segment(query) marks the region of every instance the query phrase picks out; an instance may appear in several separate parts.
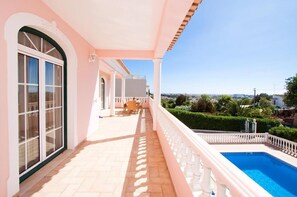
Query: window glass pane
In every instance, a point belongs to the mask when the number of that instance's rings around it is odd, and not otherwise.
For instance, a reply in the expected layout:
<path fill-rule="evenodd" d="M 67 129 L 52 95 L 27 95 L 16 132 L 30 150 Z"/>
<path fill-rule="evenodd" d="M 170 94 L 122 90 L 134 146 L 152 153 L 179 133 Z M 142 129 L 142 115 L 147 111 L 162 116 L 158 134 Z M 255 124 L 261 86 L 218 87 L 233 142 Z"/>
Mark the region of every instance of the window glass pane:
<path fill-rule="evenodd" d="M 25 139 L 25 115 L 19 115 L 19 142 L 23 142 Z"/>
<path fill-rule="evenodd" d="M 51 51 L 47 54 L 58 59 L 62 60 L 63 59 L 61 55 L 58 50 L 55 49 Z"/>
<path fill-rule="evenodd" d="M 56 48 L 54 46 L 47 41 L 43 39 L 43 51 L 41 52 L 46 53 L 47 53 L 54 48 Z"/>
<path fill-rule="evenodd" d="M 62 88 L 60 87 L 56 87 L 55 90 L 55 102 L 54 100 L 55 107 L 62 106 Z"/>
<path fill-rule="evenodd" d="M 55 143 L 54 134 L 55 131 L 53 131 L 46 134 L 46 156 L 47 156 L 54 152 Z"/>
<path fill-rule="evenodd" d="M 53 72 L 53 68 L 54 68 L 52 63 L 46 62 L 46 71 L 45 75 L 46 79 L 46 85 L 53 85 L 53 79 L 54 75 Z"/>
<path fill-rule="evenodd" d="M 32 57 L 26 56 L 27 57 L 26 59 L 27 69 L 26 73 L 27 77 L 27 83 L 34 84 L 38 84 L 39 80 L 38 82 L 38 59 Z"/>
<path fill-rule="evenodd" d="M 54 96 L 53 97 L 54 93 L 54 88 L 52 87 L 46 87 L 46 108 L 51 108 L 55 105 L 53 104 L 54 100 L 53 98 Z"/>
<path fill-rule="evenodd" d="M 27 167 L 29 168 L 38 162 L 39 162 L 39 138 L 37 138 L 32 140 L 27 143 Z"/>
<path fill-rule="evenodd" d="M 34 111 L 39 109 L 39 103 L 38 101 L 39 97 L 39 93 L 38 86 L 27 86 L 27 111 Z"/>
<path fill-rule="evenodd" d="M 25 144 L 21 144 L 23 145 L 19 145 L 19 172 L 20 174 L 25 171 Z"/>
<path fill-rule="evenodd" d="M 60 86 L 62 86 L 62 67 L 57 65 L 55 65 L 55 85 Z"/>
<path fill-rule="evenodd" d="M 47 110 L 46 113 L 46 131 L 52 130 L 54 127 L 54 110 Z"/>
<path fill-rule="evenodd" d="M 41 51 L 41 38 L 40 37 L 30 33 L 27 33 L 27 34 L 29 38 L 33 43 L 35 45 L 34 50 L 35 48 L 36 47 L 38 51 Z"/>
<path fill-rule="evenodd" d="M 24 55 L 19 53 L 18 56 L 18 82 L 20 83 L 24 83 Z"/>
<path fill-rule="evenodd" d="M 56 132 L 55 135 L 55 149 L 57 150 L 63 146 L 63 140 L 62 129 L 58 129 L 54 132 Z"/>
<path fill-rule="evenodd" d="M 55 128 L 58 128 L 62 126 L 62 109 L 60 108 L 56 109 L 55 110 Z"/>
<path fill-rule="evenodd" d="M 39 113 L 37 112 L 33 113 L 31 113 L 27 114 L 27 139 L 29 139 L 35 137 L 39 135 Z"/>
<path fill-rule="evenodd" d="M 25 110 L 25 86 L 23 85 L 19 85 L 18 88 L 18 111 L 19 113 L 23 113 Z"/>
<path fill-rule="evenodd" d="M 41 38 L 37 36 L 30 33 L 24 32 L 19 32 L 18 35 L 18 43 L 33 49 L 36 50 L 40 51 L 41 47 Z"/>
<path fill-rule="evenodd" d="M 43 53 L 47 53 L 46 54 L 51 56 L 62 60 L 63 59 L 61 55 L 57 49 L 51 44 L 48 41 L 44 40 L 43 41 Z"/>
<path fill-rule="evenodd" d="M 23 45 L 28 46 L 29 45 L 29 41 L 26 37 L 24 32 L 19 32 L 18 35 L 18 43 Z"/>

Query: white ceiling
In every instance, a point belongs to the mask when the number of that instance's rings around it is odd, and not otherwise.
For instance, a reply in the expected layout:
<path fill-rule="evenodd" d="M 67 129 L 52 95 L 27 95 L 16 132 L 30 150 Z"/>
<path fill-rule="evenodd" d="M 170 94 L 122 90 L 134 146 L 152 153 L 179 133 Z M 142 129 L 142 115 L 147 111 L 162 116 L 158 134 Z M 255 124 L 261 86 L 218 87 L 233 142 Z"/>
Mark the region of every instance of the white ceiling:
<path fill-rule="evenodd" d="M 96 49 L 109 50 L 154 50 L 158 37 L 160 24 L 164 7 L 165 0 L 42 0 L 47 5 L 64 20 Z"/>

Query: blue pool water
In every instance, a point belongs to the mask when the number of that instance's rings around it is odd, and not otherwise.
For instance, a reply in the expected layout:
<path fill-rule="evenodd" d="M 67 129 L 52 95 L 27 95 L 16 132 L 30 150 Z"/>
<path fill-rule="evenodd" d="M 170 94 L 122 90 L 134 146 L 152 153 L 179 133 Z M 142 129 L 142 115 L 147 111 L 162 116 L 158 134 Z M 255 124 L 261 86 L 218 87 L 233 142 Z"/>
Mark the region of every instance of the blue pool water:
<path fill-rule="evenodd" d="M 297 168 L 264 152 L 247 152 L 243 153 L 222 153 L 225 157 L 235 165 L 267 191 L 274 197 L 290 197 L 297 196 Z"/>

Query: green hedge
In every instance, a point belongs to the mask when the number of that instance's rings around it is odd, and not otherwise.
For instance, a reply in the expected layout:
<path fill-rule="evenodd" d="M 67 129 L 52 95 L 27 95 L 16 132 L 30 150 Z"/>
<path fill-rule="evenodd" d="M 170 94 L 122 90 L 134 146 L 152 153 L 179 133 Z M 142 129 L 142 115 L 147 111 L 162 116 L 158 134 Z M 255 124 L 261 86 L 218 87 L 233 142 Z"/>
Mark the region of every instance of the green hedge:
<path fill-rule="evenodd" d="M 201 113 L 195 112 L 191 112 L 182 110 L 172 109 L 167 109 L 168 111 L 176 117 L 182 122 L 190 128 L 193 129 L 217 130 L 230 131 L 239 131 L 244 130 L 246 117 L 223 116 L 218 116 Z M 272 119 L 262 119 L 258 118 L 260 119 L 256 119 L 257 123 L 257 132 L 268 132 L 269 129 L 276 126 L 279 126 L 280 122 L 278 120 Z"/>
<path fill-rule="evenodd" d="M 274 127 L 269 130 L 269 133 L 273 135 L 293 141 L 297 142 L 297 130 L 296 128 L 292 128 L 281 126 L 277 126 L 279 127 Z"/>

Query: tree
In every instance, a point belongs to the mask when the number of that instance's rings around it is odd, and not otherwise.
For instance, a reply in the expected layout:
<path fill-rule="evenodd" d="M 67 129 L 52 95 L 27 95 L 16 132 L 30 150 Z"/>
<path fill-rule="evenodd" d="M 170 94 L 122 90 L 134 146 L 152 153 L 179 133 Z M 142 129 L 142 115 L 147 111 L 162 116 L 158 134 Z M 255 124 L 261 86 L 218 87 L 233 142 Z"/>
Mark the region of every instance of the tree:
<path fill-rule="evenodd" d="M 287 79 L 286 80 L 286 87 L 287 93 L 286 91 L 285 96 L 284 101 L 287 106 L 293 107 L 297 107 L 297 73 L 296 75 Z"/>
<path fill-rule="evenodd" d="M 227 95 L 223 95 L 219 97 L 218 101 L 215 105 L 216 110 L 220 112 L 226 112 L 227 108 L 227 106 L 232 100 L 231 96 Z"/>
<path fill-rule="evenodd" d="M 192 111 L 197 112 L 212 112 L 214 111 L 214 107 L 209 96 L 207 95 L 201 95 L 201 98 L 196 102 L 192 103 L 191 108 Z"/>
<path fill-rule="evenodd" d="M 186 96 L 181 94 L 182 95 L 180 95 L 177 97 L 175 102 L 177 106 L 179 106 L 183 105 L 183 103 L 187 100 Z"/>
<path fill-rule="evenodd" d="M 260 100 L 260 98 L 265 98 L 270 101 L 272 98 L 273 97 L 265 93 L 259 93 L 261 94 L 254 96 L 256 97 L 252 100 L 253 104 L 255 99 L 255 103 L 258 103 Z"/>
<path fill-rule="evenodd" d="M 263 97 L 261 97 L 259 101 L 259 107 L 263 109 L 263 108 L 267 108 L 274 109 L 274 108 L 271 103 L 270 101 Z"/>

